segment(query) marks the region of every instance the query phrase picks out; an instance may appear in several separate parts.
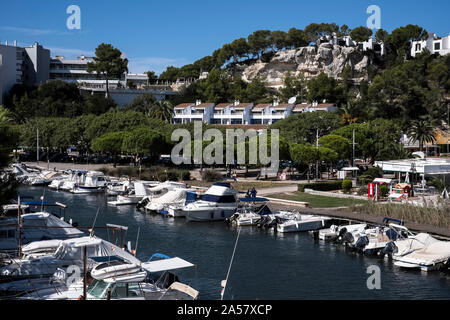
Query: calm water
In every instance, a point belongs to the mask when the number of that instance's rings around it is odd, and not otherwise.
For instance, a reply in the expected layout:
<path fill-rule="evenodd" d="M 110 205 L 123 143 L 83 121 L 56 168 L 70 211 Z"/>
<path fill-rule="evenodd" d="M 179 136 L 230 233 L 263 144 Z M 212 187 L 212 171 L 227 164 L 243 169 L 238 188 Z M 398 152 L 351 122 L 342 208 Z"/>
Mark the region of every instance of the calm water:
<path fill-rule="evenodd" d="M 315 242 L 308 233 L 280 235 L 265 232 L 255 227 L 247 227 L 242 229 L 224 299 L 450 299 L 450 276 L 438 272 L 429 274 L 400 270 L 387 261 L 353 254 L 331 244 Z M 134 249 L 138 228 L 140 232 L 137 255 L 141 260 L 146 261 L 154 253 L 163 253 L 171 257 L 179 256 L 197 265 L 197 270 L 184 271 L 180 275 L 182 280 L 199 289 L 201 299 L 220 299 L 220 283 L 226 276 L 237 234 L 237 228 L 229 227 L 224 222 L 201 223 L 142 213 L 135 210 L 134 206 L 113 207 L 106 204 L 107 199 L 106 195 L 75 195 L 63 192 L 56 192 L 45 188 L 45 200 L 62 202 L 68 206 L 66 217 L 71 218 L 82 226 L 91 226 L 97 211 L 100 208 L 96 226 L 103 226 L 107 223 L 129 226 L 126 239 L 131 241 Z M 366 273 L 367 267 L 374 264 L 381 267 L 381 290 L 368 290 L 366 284 L 367 279 L 370 275 Z M 33 196 L 37 201 L 44 191 L 44 187 L 23 187 L 20 194 Z M 112 233 L 98 228 L 96 235 L 112 242 Z"/>

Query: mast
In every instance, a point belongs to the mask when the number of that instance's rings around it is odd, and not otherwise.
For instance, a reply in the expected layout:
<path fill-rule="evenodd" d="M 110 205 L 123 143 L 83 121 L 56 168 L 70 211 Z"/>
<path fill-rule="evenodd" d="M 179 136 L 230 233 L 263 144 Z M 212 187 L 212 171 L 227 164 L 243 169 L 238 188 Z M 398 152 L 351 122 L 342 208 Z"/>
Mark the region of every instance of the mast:
<path fill-rule="evenodd" d="M 87 270 L 86 266 L 87 254 L 87 247 L 85 244 L 83 251 L 83 300 L 86 300 L 86 296 L 87 278 Z"/>
<path fill-rule="evenodd" d="M 221 300 L 223 300 L 224 295 L 226 288 L 228 280 L 232 265 L 234 258 L 235 253 L 238 242 L 241 229 L 239 228 L 237 237 L 233 252 L 229 267 L 227 274 L 226 279 L 227 280 L 223 281 L 223 289 L 221 293 Z"/>
<path fill-rule="evenodd" d="M 20 194 L 18 197 L 18 235 L 19 253 L 19 258 L 22 258 L 22 243 L 21 226 L 22 222 L 21 215 L 21 203 Z"/>
<path fill-rule="evenodd" d="M 39 164 L 39 130 L 40 129 L 36 128 L 37 134 L 37 164 Z"/>

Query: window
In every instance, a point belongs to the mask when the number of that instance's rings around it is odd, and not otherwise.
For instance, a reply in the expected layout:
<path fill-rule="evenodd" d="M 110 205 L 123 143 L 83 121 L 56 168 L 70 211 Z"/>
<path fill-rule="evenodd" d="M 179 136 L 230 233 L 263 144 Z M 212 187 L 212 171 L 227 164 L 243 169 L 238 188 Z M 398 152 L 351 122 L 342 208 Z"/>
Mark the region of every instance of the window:
<path fill-rule="evenodd" d="M 439 51 L 440 49 L 440 42 L 436 42 L 435 44 L 434 42 L 434 50 Z"/>
<path fill-rule="evenodd" d="M 209 202 L 226 203 L 231 203 L 236 202 L 236 200 L 234 196 L 232 195 L 219 196 L 207 194 L 205 194 L 202 198 L 201 200 Z"/>
<path fill-rule="evenodd" d="M 100 298 L 104 298 L 106 297 L 107 289 L 112 285 L 103 281 L 97 280 L 94 279 L 94 280 L 89 286 L 87 290 L 89 294 L 95 297 Z"/>
<path fill-rule="evenodd" d="M 415 51 L 418 52 L 416 51 L 421 51 L 421 44 L 416 44 Z"/>

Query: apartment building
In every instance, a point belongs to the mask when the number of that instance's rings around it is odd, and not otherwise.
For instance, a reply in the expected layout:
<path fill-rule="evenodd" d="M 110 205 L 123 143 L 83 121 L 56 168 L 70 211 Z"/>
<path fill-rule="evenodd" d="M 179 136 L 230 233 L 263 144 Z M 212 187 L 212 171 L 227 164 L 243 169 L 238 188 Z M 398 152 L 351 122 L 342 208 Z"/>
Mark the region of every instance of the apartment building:
<path fill-rule="evenodd" d="M 46 82 L 49 76 L 49 69 L 50 51 L 44 48 L 36 42 L 33 46 L 25 47 L 18 47 L 16 41 L 11 45 L 7 42 L 4 44 L 0 44 L 0 104 L 2 104 L 4 96 L 10 91 L 13 86 L 17 84 L 34 85 L 39 85 Z"/>
<path fill-rule="evenodd" d="M 251 111 L 253 107 L 253 103 L 240 103 L 238 100 L 233 103 L 222 103 L 215 106 L 213 114 L 211 121 L 212 124 L 224 124 L 228 125 L 241 124 L 250 124 L 251 118 Z"/>
<path fill-rule="evenodd" d="M 174 107 L 174 112 L 173 123 L 178 124 L 186 124 L 195 121 L 201 121 L 205 123 L 210 123 L 213 116 L 215 103 L 202 103 L 201 100 L 198 100 L 194 103 L 183 103 L 178 105 Z"/>
<path fill-rule="evenodd" d="M 411 41 L 411 56 L 414 57 L 425 49 L 427 49 L 433 54 L 437 53 L 441 55 L 445 55 L 450 53 L 450 35 L 446 37 L 439 37 L 434 33 L 429 33 L 427 40 Z"/>

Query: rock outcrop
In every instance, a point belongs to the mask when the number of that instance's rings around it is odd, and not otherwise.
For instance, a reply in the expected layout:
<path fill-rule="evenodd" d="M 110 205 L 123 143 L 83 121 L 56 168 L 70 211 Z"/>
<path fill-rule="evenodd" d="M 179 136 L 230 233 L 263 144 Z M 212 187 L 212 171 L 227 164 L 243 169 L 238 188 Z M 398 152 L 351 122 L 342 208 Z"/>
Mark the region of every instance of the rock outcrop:
<path fill-rule="evenodd" d="M 324 43 L 317 47 L 312 46 L 289 50 L 278 51 L 269 62 L 265 63 L 259 61 L 249 66 L 246 66 L 241 69 L 242 77 L 245 81 L 251 81 L 258 76 L 270 86 L 275 87 L 282 86 L 284 78 L 287 72 L 297 76 L 303 74 L 306 79 L 310 79 L 316 77 L 322 72 L 333 78 L 339 79 L 346 65 L 349 65 L 353 70 L 354 80 L 358 82 L 367 78 L 367 69 L 370 63 L 369 57 L 355 47 L 334 46 L 328 43 Z"/>

